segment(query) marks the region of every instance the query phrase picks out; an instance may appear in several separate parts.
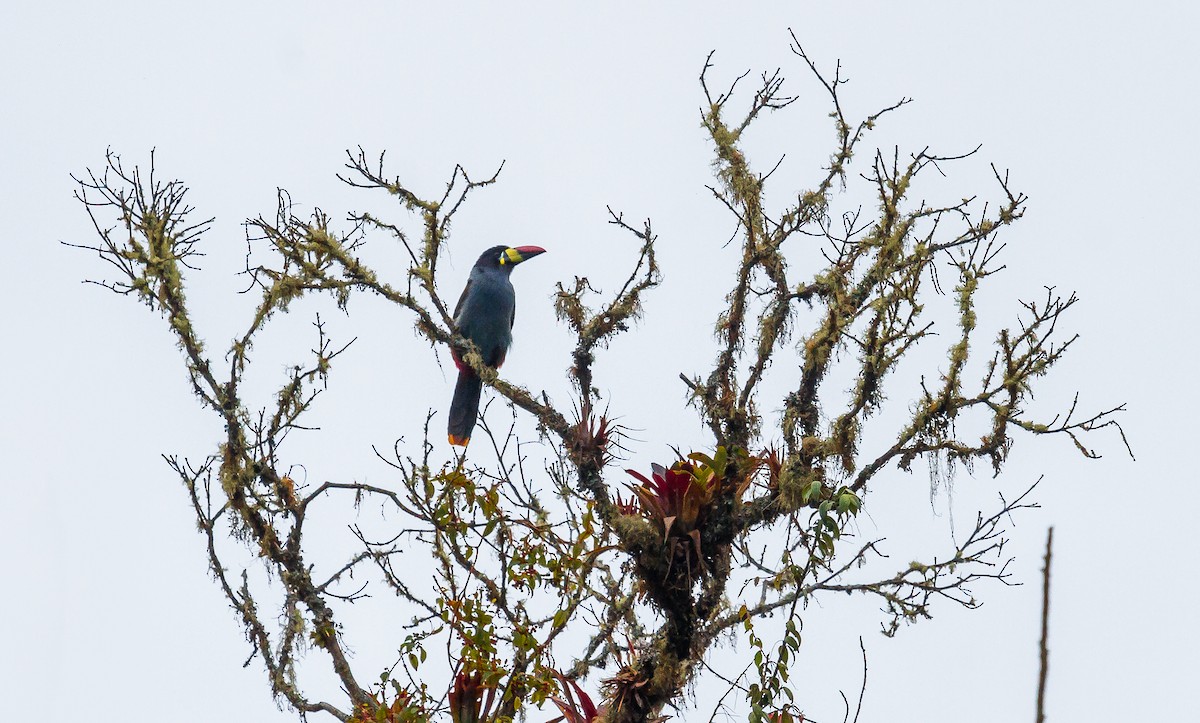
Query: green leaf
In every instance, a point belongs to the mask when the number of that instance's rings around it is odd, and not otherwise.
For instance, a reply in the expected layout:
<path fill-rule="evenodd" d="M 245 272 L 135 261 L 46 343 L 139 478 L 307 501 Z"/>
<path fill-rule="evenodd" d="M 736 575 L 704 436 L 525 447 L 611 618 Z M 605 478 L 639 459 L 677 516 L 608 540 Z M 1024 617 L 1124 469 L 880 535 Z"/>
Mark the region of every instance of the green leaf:
<path fill-rule="evenodd" d="M 821 489 L 821 484 L 819 480 L 813 480 L 810 484 L 803 488 L 801 498 L 803 503 L 806 504 L 812 500 L 819 497 Z"/>
<path fill-rule="evenodd" d="M 553 627 L 556 629 L 564 628 L 569 618 L 569 612 L 565 609 L 561 609 L 556 612 L 553 618 Z"/>
<path fill-rule="evenodd" d="M 717 446 L 715 458 L 710 464 L 714 471 L 718 476 L 723 476 L 728 462 L 728 450 L 723 446 Z"/>
<path fill-rule="evenodd" d="M 826 528 L 828 528 L 835 538 L 840 536 L 840 531 L 836 521 L 831 517 L 826 516 L 822 518 L 822 522 Z"/>

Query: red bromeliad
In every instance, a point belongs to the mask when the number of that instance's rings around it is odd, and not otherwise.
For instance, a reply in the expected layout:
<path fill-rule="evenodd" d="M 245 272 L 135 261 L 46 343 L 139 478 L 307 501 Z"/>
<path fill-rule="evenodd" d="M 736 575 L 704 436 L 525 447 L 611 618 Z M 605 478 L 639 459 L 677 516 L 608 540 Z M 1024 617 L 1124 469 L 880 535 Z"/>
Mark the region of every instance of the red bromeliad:
<path fill-rule="evenodd" d="M 589 696 L 575 681 L 567 679 L 562 673 L 556 671 L 555 675 L 560 685 L 562 696 L 551 696 L 551 699 L 563 714 L 547 723 L 593 723 L 605 710 L 603 706 L 597 707 Z"/>
<path fill-rule="evenodd" d="M 694 453 L 676 462 L 669 469 L 653 463 L 651 479 L 632 469 L 625 470 L 643 484 L 631 487 L 640 504 L 641 511 L 655 523 L 674 557 L 680 538 L 691 542 L 688 558 L 697 562 L 702 559 L 701 532 L 708 514 L 719 494 L 727 488 L 726 473 L 731 458 L 724 447 L 718 448 L 712 457 L 701 453 Z M 757 462 L 744 455 L 738 455 L 747 468 L 733 487 L 734 497 L 740 497 L 749 484 Z"/>
<path fill-rule="evenodd" d="M 497 691 L 495 685 L 485 684 L 483 671 L 476 671 L 470 675 L 462 671 L 456 675 L 454 686 L 448 694 L 449 711 L 452 723 L 483 723 L 492 720 L 493 708 L 496 702 Z"/>

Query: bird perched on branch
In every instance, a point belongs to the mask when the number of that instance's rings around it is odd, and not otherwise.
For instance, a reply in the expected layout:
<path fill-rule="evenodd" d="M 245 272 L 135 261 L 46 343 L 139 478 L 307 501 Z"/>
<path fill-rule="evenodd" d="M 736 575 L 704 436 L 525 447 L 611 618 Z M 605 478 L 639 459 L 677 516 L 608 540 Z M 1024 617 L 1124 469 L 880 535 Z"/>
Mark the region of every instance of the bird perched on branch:
<path fill-rule="evenodd" d="M 460 333 L 476 345 L 485 364 L 494 368 L 501 367 L 512 340 L 511 331 L 515 317 L 515 292 L 509 277 L 516 265 L 546 251 L 538 246 L 508 247 L 500 244 L 485 251 L 476 262 L 454 311 L 454 321 Z M 458 370 L 458 377 L 448 416 L 448 435 L 450 444 L 464 446 L 468 443 L 478 415 L 482 382 L 474 369 L 461 358 L 458 350 L 451 349 L 452 356 Z"/>

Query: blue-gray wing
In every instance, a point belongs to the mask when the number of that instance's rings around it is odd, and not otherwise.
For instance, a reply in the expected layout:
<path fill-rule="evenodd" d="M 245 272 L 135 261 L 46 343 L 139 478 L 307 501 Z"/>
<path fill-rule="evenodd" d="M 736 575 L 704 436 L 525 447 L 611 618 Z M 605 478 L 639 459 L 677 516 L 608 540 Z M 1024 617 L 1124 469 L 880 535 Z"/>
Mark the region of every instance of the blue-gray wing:
<path fill-rule="evenodd" d="M 461 312 L 472 286 L 472 282 L 469 278 L 454 308 L 453 317 L 456 323 L 458 323 L 459 316 Z"/>

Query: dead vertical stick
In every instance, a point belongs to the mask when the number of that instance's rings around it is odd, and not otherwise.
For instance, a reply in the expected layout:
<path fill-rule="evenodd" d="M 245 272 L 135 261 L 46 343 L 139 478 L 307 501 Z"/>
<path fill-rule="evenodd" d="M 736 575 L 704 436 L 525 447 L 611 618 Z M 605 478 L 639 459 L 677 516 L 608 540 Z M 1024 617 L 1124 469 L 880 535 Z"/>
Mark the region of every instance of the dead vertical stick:
<path fill-rule="evenodd" d="M 1048 652 L 1047 645 L 1051 559 L 1052 555 L 1053 526 L 1048 531 L 1043 573 L 1043 599 L 1041 623 L 1041 636 L 1039 645 L 1040 659 L 1040 666 L 1037 699 L 1037 712 L 1036 719 L 1037 723 L 1044 723 L 1045 719 L 1044 710 L 1044 704 L 1046 681 L 1048 669 Z"/>

